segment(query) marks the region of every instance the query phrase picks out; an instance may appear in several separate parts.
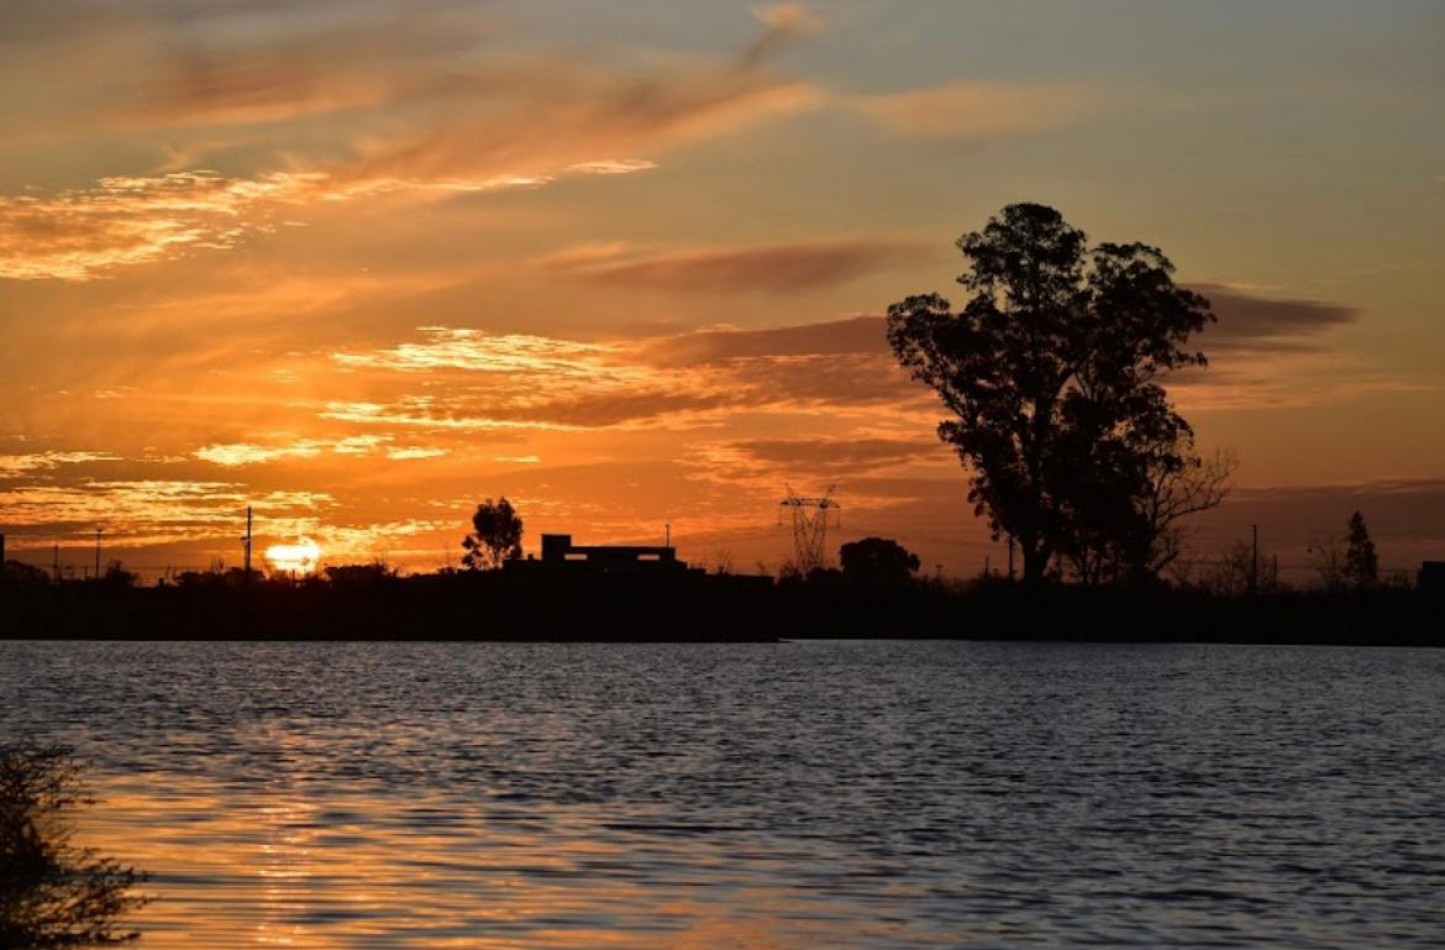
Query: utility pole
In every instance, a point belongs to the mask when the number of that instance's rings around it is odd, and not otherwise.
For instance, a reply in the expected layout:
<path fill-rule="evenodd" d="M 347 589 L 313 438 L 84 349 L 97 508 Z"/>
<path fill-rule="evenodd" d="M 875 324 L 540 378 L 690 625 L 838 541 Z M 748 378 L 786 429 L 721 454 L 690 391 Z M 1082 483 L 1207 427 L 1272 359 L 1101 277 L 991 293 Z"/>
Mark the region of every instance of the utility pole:
<path fill-rule="evenodd" d="M 1252 524 L 1252 553 L 1250 587 L 1250 596 L 1257 596 L 1259 589 L 1259 557 L 1258 524 Z"/>
<path fill-rule="evenodd" d="M 101 578 L 101 539 L 103 531 L 103 527 L 97 527 L 96 532 L 95 565 L 95 580 L 99 581 Z"/>
<path fill-rule="evenodd" d="M 54 582 L 58 585 L 61 580 L 59 546 L 58 543 L 53 546 L 53 574 Z"/>
<path fill-rule="evenodd" d="M 671 547 L 671 527 L 670 522 L 665 524 L 665 547 Z"/>
<path fill-rule="evenodd" d="M 251 578 L 253 533 L 252 528 L 252 507 L 248 506 L 246 510 L 246 535 L 242 538 L 244 554 L 244 581 L 249 584 Z"/>

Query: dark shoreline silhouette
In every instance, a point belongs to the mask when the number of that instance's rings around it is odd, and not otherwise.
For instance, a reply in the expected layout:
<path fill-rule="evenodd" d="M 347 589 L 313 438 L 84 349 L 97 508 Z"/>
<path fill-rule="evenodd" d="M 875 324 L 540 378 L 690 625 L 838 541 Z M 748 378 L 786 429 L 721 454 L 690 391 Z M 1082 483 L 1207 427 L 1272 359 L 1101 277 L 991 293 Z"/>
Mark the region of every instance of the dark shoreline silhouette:
<path fill-rule="evenodd" d="M 217 575 L 205 584 L 138 588 L 90 582 L 0 589 L 0 639 L 166 640 L 382 640 L 592 642 L 774 642 L 779 640 L 845 638 L 1353 645 L 1358 646 L 1445 646 L 1445 600 L 1433 591 L 1385 589 L 1354 593 L 1288 592 L 1250 598 L 1228 598 L 1193 590 L 1159 589 L 1145 592 L 1057 585 L 1034 590 L 1000 580 L 961 587 L 936 583 L 872 584 L 836 579 L 773 582 L 772 578 L 680 572 L 667 576 L 508 571 L 394 577 L 378 571 L 341 581 L 245 582 L 244 577 Z"/>

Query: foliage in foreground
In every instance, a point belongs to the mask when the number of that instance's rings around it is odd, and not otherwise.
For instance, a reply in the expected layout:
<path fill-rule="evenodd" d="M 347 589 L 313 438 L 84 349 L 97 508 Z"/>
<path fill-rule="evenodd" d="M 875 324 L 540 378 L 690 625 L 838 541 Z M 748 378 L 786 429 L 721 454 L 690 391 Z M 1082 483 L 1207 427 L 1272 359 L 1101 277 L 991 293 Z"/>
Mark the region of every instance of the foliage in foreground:
<path fill-rule="evenodd" d="M 0 948 L 78 947 L 120 943 L 135 938 L 138 934 L 120 929 L 119 918 L 147 901 L 133 892 L 145 875 L 87 849 L 73 846 L 66 817 L 75 807 L 91 803 L 85 796 L 80 766 L 67 745 L 0 744 Z"/>

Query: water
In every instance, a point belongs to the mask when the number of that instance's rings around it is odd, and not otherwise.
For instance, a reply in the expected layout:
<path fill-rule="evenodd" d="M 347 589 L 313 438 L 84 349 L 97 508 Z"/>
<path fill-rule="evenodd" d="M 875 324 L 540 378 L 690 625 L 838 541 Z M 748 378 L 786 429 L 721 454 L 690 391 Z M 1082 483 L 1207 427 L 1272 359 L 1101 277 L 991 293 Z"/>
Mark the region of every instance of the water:
<path fill-rule="evenodd" d="M 155 902 L 135 917 L 145 948 L 273 944 L 294 947 L 862 946 L 1069 944 L 1208 946 L 1427 946 L 1445 941 L 1439 897 L 1445 884 L 1445 651 L 1029 644 L 806 642 L 776 645 L 142 644 L 0 643 L 0 736 L 71 741 L 91 765 L 99 803 L 78 826 L 84 840 L 151 872 Z"/>

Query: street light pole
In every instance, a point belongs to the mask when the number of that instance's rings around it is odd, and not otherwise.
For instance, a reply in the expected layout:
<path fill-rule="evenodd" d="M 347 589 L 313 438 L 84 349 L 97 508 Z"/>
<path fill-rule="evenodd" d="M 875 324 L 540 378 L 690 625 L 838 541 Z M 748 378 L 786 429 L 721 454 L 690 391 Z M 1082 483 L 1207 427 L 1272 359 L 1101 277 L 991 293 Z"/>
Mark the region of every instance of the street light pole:
<path fill-rule="evenodd" d="M 95 567 L 95 580 L 99 581 L 101 577 L 101 539 L 103 531 L 103 527 L 97 527 L 96 532 Z"/>

